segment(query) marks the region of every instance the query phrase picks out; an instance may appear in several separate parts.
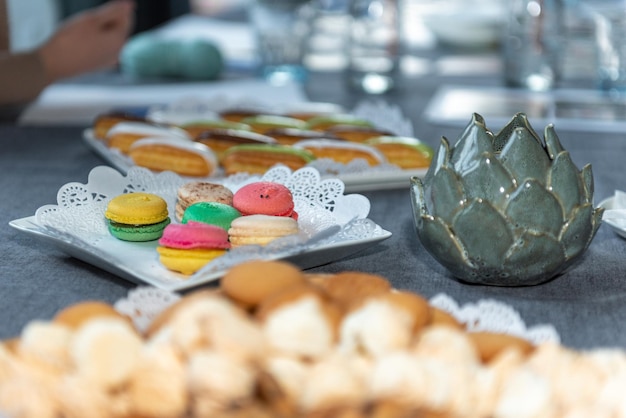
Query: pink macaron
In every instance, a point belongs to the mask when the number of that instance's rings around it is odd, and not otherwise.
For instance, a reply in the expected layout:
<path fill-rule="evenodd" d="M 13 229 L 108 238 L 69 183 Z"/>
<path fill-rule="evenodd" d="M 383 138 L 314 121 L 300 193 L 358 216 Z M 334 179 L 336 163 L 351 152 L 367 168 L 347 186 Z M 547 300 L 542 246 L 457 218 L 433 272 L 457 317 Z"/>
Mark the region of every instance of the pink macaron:
<path fill-rule="evenodd" d="M 162 236 L 159 241 L 160 245 L 171 248 L 183 249 L 200 248 L 217 249 L 215 248 L 225 249 L 229 249 L 231 246 L 228 240 L 228 235 L 227 231 L 220 227 L 200 222 L 191 221 L 185 224 L 179 224 L 171 223 L 165 229 Z"/>
<path fill-rule="evenodd" d="M 259 181 L 244 186 L 234 193 L 233 200 L 233 206 L 243 215 L 252 215 L 256 214 L 276 216 L 282 216 L 291 217 L 297 220 L 297 214 L 294 210 L 294 202 L 292 193 L 287 187 L 281 184 L 267 181 Z"/>

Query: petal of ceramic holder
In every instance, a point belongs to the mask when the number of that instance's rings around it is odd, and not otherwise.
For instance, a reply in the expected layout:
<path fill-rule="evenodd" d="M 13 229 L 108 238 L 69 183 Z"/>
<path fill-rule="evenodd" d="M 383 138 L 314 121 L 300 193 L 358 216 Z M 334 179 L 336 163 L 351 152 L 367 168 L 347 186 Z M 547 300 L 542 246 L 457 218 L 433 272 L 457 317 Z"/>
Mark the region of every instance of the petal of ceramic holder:
<path fill-rule="evenodd" d="M 425 178 L 412 177 L 411 193 L 416 231 L 423 245 L 430 254 L 460 280 L 471 283 L 504 286 L 536 285 L 554 278 L 574 263 L 588 247 L 601 223 L 603 208 L 593 208 L 593 175 L 589 163 L 579 171 L 560 142 L 552 125 L 546 126 L 543 141 L 530 125 L 525 114 L 519 113 L 496 135 L 487 129 L 482 117 L 476 113 L 453 147 L 444 136 Z"/>

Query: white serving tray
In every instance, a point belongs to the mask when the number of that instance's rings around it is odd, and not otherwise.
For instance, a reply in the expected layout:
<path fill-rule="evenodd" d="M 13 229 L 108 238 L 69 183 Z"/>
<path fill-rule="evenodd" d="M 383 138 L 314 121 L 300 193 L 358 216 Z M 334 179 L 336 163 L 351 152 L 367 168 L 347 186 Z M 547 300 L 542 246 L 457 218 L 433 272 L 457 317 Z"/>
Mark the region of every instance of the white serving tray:
<path fill-rule="evenodd" d="M 235 191 L 244 184 L 259 180 L 275 181 L 286 185 L 294 196 L 301 234 L 282 238 L 265 247 L 248 246 L 235 249 L 216 259 L 190 277 L 166 269 L 158 260 L 157 241 L 139 243 L 122 241 L 111 236 L 106 225 L 104 211 L 109 200 L 121 193 L 139 190 L 158 194 L 167 201 L 169 213 L 174 214 L 177 188 L 187 181 L 171 172 L 155 174 L 143 168 L 133 167 L 125 176 L 109 166 L 99 166 L 92 170 L 87 184 L 69 183 L 61 187 L 57 195 L 57 205 L 44 205 L 34 215 L 10 221 L 11 226 L 57 248 L 70 255 L 135 283 L 151 285 L 165 290 L 176 291 L 191 288 L 217 280 L 232 266 L 253 259 L 285 259 L 293 262 L 302 268 L 308 268 L 328 263 L 346 257 L 389 238 L 392 234 L 367 218 L 370 207 L 369 199 L 357 194 L 343 194 L 343 184 L 338 179 L 322 179 L 317 171 L 311 167 L 292 172 L 284 167 L 273 168 L 261 177 L 229 177 L 223 184 Z"/>

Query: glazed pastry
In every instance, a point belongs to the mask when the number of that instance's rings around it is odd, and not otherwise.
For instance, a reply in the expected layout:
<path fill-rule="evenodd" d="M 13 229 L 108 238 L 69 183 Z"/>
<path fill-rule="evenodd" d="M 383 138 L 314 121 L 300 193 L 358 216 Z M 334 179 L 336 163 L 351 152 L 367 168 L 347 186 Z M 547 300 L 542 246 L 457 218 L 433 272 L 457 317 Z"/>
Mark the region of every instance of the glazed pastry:
<path fill-rule="evenodd" d="M 287 187 L 279 183 L 264 181 L 259 181 L 245 185 L 235 192 L 233 199 L 233 206 L 243 215 L 248 215 L 259 214 L 277 216 L 295 217 L 297 220 L 297 214 L 294 215 L 294 202 L 292 193 Z"/>
<path fill-rule="evenodd" d="M 170 222 L 167 204 L 164 199 L 157 195 L 150 193 L 136 192 L 119 195 L 110 200 L 108 204 L 104 215 L 107 220 L 108 229 L 113 236 L 121 240 L 138 242 L 155 240 L 160 238 L 164 229 Z"/>
<path fill-rule="evenodd" d="M 317 140 L 306 140 L 295 143 L 293 147 L 297 149 L 303 149 L 312 153 L 317 159 L 326 158 L 330 159 L 339 163 L 346 164 L 356 159 L 364 159 L 371 167 L 385 163 L 386 159 L 383 154 L 371 146 L 342 140 L 319 139 Z"/>
<path fill-rule="evenodd" d="M 332 136 L 338 137 L 338 138 L 353 142 L 362 143 L 366 142 L 368 139 L 376 137 L 392 135 L 392 132 L 373 126 L 347 125 L 335 125 L 327 128 L 324 132 Z"/>
<path fill-rule="evenodd" d="M 245 144 L 274 144 L 278 142 L 272 137 L 247 130 L 235 129 L 213 129 L 215 130 L 205 131 L 195 137 L 195 141 L 204 144 L 213 150 L 216 154 L 219 160 L 222 160 L 225 151 L 234 146 Z"/>
<path fill-rule="evenodd" d="M 344 108 L 338 104 L 322 102 L 302 102 L 304 103 L 291 104 L 287 107 L 289 108 L 282 113 L 286 116 L 303 120 L 309 120 L 315 117 L 326 116 L 336 114 L 341 114 L 345 112 Z"/>
<path fill-rule="evenodd" d="M 92 125 L 95 138 L 103 140 L 105 139 L 108 131 L 115 125 L 122 122 L 146 122 L 145 118 L 130 113 L 114 111 L 96 116 Z"/>
<path fill-rule="evenodd" d="M 250 126 L 243 123 L 217 119 L 219 120 L 204 120 L 190 121 L 178 126 L 186 132 L 192 139 L 196 139 L 202 133 L 220 130 L 250 130 Z"/>
<path fill-rule="evenodd" d="M 336 114 L 332 115 L 323 115 L 309 119 L 306 124 L 306 129 L 324 131 L 328 130 L 331 127 L 340 125 L 368 127 L 374 127 L 373 123 L 364 118 L 349 114 Z"/>
<path fill-rule="evenodd" d="M 243 172 L 251 174 L 262 174 L 277 164 L 282 164 L 294 171 L 303 167 L 316 158 L 310 151 L 302 149 L 294 149 L 293 147 L 278 145 L 239 145 L 230 148 L 224 153 L 221 162 L 226 174 L 228 175 Z"/>
<path fill-rule="evenodd" d="M 163 126 L 140 122 L 121 122 L 112 127 L 108 132 L 105 140 L 109 148 L 115 148 L 127 155 L 133 143 L 144 138 L 161 138 L 173 141 L 190 141 L 191 139 L 183 130 L 176 128 Z"/>
<path fill-rule="evenodd" d="M 170 224 L 164 231 L 157 248 L 160 262 L 168 269 L 187 275 L 192 274 L 214 259 L 224 254 L 230 247 L 227 233 L 223 228 L 198 222 L 189 222 L 185 224 Z"/>
<path fill-rule="evenodd" d="M 191 142 L 177 142 L 158 139 L 150 139 L 146 138 L 136 142 L 130 147 L 129 154 L 130 157 L 136 165 L 156 171 L 172 171 L 183 176 L 196 177 L 207 177 L 214 173 L 218 165 L 217 157 L 209 148 L 202 144 Z"/>
<path fill-rule="evenodd" d="M 254 308 L 271 294 L 291 286 L 305 284 L 306 280 L 304 275 L 300 269 L 289 263 L 282 261 L 251 261 L 242 263 L 230 269 L 224 276 L 221 281 L 221 288 L 227 296 L 240 304 L 249 308 Z"/>
<path fill-rule="evenodd" d="M 229 239 L 233 248 L 248 245 L 266 245 L 275 240 L 285 236 L 298 234 L 300 231 L 296 220 L 292 218 L 283 216 L 257 215 L 250 215 L 237 218 L 232 221 L 230 229 L 228 231 Z"/>
<path fill-rule="evenodd" d="M 285 116 L 261 114 L 258 115 L 250 116 L 243 119 L 239 122 L 249 125 L 253 131 L 263 134 L 271 129 L 280 128 L 292 128 L 303 129 L 306 127 L 306 123 L 302 120 Z"/>
<path fill-rule="evenodd" d="M 250 117 L 256 116 L 260 114 L 265 114 L 267 115 L 272 114 L 276 114 L 270 112 L 266 109 L 262 110 L 257 108 L 245 108 L 242 107 L 238 108 L 231 108 L 223 110 L 219 113 L 220 118 L 227 121 L 240 122 L 244 119 Z"/>
<path fill-rule="evenodd" d="M 416 138 L 408 137 L 386 136 L 369 138 L 366 143 L 375 148 L 385 156 L 389 163 L 396 165 L 403 169 L 428 168 L 434 155 L 434 151 L 432 147 Z"/>
<path fill-rule="evenodd" d="M 185 211 L 181 223 L 196 222 L 200 222 L 211 225 L 214 225 L 228 231 L 233 220 L 241 216 L 240 212 L 232 206 L 223 203 L 215 202 L 200 202 L 190 205 Z"/>
<path fill-rule="evenodd" d="M 326 139 L 340 139 L 338 138 L 320 131 L 291 128 L 274 128 L 276 129 L 271 129 L 265 132 L 266 135 L 275 139 L 278 144 L 285 145 L 292 145 L 303 140 L 328 138 Z"/>
<path fill-rule="evenodd" d="M 176 219 L 180 222 L 187 207 L 195 203 L 202 202 L 216 202 L 228 205 L 232 205 L 233 194 L 231 190 L 220 184 L 202 181 L 192 181 L 185 184 L 178 188 L 177 192 L 176 213 Z"/>

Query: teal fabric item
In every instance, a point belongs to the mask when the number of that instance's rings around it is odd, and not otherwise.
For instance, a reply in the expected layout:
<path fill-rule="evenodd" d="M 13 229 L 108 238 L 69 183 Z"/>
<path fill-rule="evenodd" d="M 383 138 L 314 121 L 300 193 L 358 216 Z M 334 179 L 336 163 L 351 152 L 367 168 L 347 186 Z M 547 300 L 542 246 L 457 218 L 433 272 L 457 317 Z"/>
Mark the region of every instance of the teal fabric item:
<path fill-rule="evenodd" d="M 218 78 L 223 68 L 223 56 L 218 47 L 210 41 L 202 39 L 176 40 L 162 38 L 150 32 L 145 32 L 131 38 L 122 50 L 120 57 L 120 67 L 124 73 L 141 78 L 152 78 L 156 77 L 179 78 L 193 80 L 212 80 Z"/>

